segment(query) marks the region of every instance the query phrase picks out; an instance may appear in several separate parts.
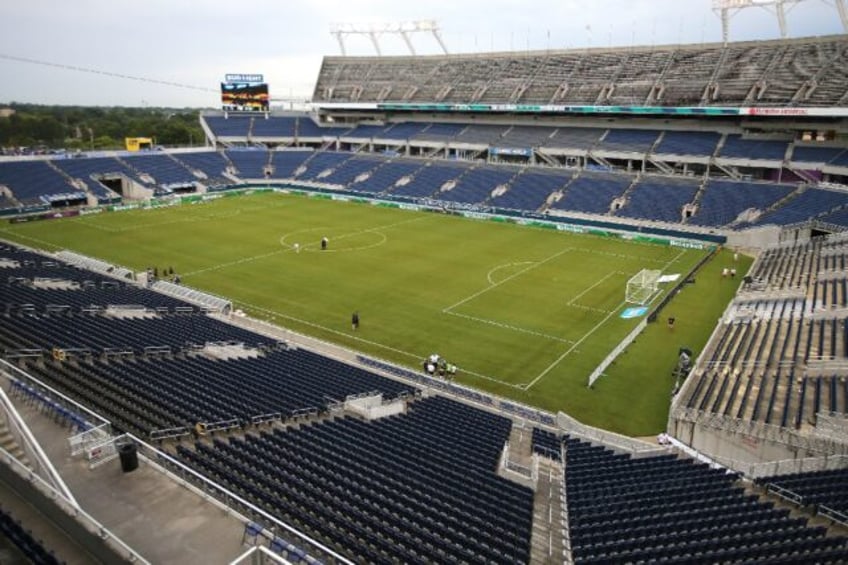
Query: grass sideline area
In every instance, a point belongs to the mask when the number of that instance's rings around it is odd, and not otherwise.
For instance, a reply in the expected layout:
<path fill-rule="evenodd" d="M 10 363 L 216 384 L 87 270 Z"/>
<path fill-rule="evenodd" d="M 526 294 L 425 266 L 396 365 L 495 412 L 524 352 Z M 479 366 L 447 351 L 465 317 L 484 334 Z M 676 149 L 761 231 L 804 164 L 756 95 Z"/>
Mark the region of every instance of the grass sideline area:
<path fill-rule="evenodd" d="M 554 412 L 562 410 L 586 423 L 630 435 L 649 435 L 664 429 L 672 383 L 670 375 L 681 344 L 699 351 L 741 280 L 702 284 L 723 267 L 730 256 L 723 251 L 703 269 L 695 285 L 688 285 L 665 310 L 678 318 L 671 340 L 664 323 L 654 323 L 590 390 L 586 387 L 588 375 L 640 320 L 622 318 L 626 280 L 645 267 L 684 275 L 703 257 L 705 251 L 421 212 L 267 192 L 198 203 L 10 225 L 0 229 L 3 238 L 46 250 L 70 249 L 139 271 L 154 265 L 160 272 L 173 267 L 187 285 L 229 298 L 252 316 L 417 369 L 433 351 L 459 366 L 458 381 Z M 360 313 L 361 325 L 355 332 L 351 327 L 351 313 Z M 739 261 L 738 271 L 745 274 L 749 260 Z M 329 238 L 328 250 L 320 250 L 321 237 Z"/>

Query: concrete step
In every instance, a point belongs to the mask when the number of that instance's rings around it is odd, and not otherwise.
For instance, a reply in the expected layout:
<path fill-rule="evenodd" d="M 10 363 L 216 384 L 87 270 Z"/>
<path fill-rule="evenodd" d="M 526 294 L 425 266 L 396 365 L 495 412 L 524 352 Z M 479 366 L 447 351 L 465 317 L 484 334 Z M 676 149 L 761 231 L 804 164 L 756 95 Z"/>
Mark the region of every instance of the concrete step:
<path fill-rule="evenodd" d="M 563 530 L 562 499 L 563 477 L 561 464 L 542 458 L 539 467 L 539 476 L 536 490 L 534 496 L 534 504 L 533 525 L 531 535 L 531 563 L 563 563 Z"/>
<path fill-rule="evenodd" d="M 0 420 L 0 446 L 14 457 L 27 466 L 30 466 L 28 459 L 24 451 L 14 438 L 6 425 L 5 421 Z"/>

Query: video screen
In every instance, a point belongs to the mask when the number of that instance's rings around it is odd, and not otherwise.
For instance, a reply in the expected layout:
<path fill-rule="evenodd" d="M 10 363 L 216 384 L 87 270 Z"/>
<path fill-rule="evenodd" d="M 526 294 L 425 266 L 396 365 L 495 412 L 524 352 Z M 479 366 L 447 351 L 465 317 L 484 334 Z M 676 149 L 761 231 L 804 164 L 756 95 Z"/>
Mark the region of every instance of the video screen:
<path fill-rule="evenodd" d="M 224 110 L 237 111 L 266 111 L 269 107 L 269 95 L 267 83 L 256 84 L 236 83 L 221 83 L 221 97 Z"/>

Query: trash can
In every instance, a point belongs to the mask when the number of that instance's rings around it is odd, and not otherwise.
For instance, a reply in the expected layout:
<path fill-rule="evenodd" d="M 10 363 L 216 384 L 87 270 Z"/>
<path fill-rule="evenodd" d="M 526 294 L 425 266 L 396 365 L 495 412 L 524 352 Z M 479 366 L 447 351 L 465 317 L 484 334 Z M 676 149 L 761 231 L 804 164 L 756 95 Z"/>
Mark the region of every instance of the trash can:
<path fill-rule="evenodd" d="M 132 442 L 123 444 L 118 447 L 118 451 L 122 470 L 125 474 L 138 468 L 138 460 L 137 447 L 135 443 Z"/>

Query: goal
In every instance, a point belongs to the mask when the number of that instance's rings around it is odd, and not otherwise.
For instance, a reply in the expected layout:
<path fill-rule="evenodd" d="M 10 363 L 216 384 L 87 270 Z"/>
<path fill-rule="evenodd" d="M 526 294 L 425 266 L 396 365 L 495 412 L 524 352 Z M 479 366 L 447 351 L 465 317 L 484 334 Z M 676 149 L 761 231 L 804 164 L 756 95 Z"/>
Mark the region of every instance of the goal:
<path fill-rule="evenodd" d="M 657 291 L 658 287 L 658 280 L 661 275 L 661 270 L 654 270 L 644 269 L 629 279 L 627 283 L 625 299 L 628 303 L 644 305 L 650 301 Z"/>

